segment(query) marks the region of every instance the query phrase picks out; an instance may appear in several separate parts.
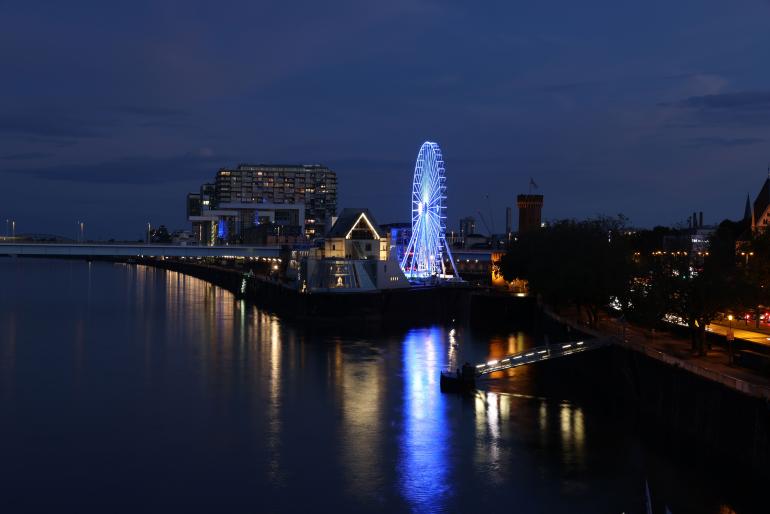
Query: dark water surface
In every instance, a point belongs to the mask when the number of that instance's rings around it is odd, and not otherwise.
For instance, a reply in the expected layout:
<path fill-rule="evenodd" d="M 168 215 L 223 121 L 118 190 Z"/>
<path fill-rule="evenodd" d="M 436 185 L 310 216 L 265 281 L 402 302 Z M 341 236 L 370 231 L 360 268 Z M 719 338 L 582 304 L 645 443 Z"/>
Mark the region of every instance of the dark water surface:
<path fill-rule="evenodd" d="M 201 280 L 143 266 L 0 258 L 0 512 L 238 512 L 483 511 L 613 513 L 643 511 L 645 479 L 649 481 L 657 511 L 721 513 L 752 511 L 742 489 L 725 483 L 713 470 L 690 467 L 639 441 L 630 428 L 612 416 L 556 397 L 523 394 L 536 371 L 523 369 L 511 372 L 511 378 L 490 381 L 472 398 L 439 393 L 438 370 L 448 364 L 482 361 L 533 345 L 527 334 L 482 335 L 467 328 L 436 326 L 362 336 L 318 334 L 270 315 Z"/>

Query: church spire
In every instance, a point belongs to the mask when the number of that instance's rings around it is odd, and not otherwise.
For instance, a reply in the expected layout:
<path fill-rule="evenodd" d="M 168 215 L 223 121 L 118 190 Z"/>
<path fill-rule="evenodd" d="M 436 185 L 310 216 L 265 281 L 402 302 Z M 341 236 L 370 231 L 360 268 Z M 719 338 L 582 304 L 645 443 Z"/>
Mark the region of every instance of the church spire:
<path fill-rule="evenodd" d="M 743 221 L 750 222 L 751 222 L 753 217 L 752 214 L 752 210 L 750 200 L 750 196 L 747 192 L 747 195 L 744 214 Z"/>

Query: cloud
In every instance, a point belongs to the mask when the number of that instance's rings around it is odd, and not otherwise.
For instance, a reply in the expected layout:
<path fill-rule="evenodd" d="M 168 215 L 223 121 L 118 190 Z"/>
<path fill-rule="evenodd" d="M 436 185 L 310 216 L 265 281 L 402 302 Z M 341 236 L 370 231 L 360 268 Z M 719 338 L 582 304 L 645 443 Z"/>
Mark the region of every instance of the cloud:
<path fill-rule="evenodd" d="M 53 156 L 54 154 L 50 153 L 40 152 L 28 152 L 24 153 L 8 154 L 0 157 L 0 159 L 5 160 L 26 160 L 43 159 L 48 158 Z"/>
<path fill-rule="evenodd" d="M 396 169 L 409 169 L 415 165 L 411 160 L 364 158 L 349 158 L 347 159 L 330 159 L 325 161 L 326 165 L 335 170 L 351 170 L 373 172 L 387 172 Z"/>
<path fill-rule="evenodd" d="M 186 126 L 190 116 L 190 112 L 180 109 L 163 107 L 147 106 L 128 105 L 118 107 L 115 112 L 123 116 L 128 116 L 140 120 L 139 126 L 145 128 L 178 128 Z"/>
<path fill-rule="evenodd" d="M 177 118 L 189 116 L 188 112 L 180 109 L 160 107 L 144 106 L 139 106 L 133 105 L 131 106 L 120 106 L 115 110 L 119 113 L 132 115 L 140 117 L 153 118 Z"/>
<path fill-rule="evenodd" d="M 78 165 L 72 164 L 43 167 L 32 167 L 21 169 L 3 170 L 3 173 L 21 175 L 46 180 L 97 183 L 124 184 L 158 184 L 199 178 L 202 183 L 211 179 L 218 168 L 226 164 L 230 160 L 222 156 L 215 156 L 211 150 L 205 148 L 188 154 L 168 157 L 129 157 L 93 164 Z"/>
<path fill-rule="evenodd" d="M 673 103 L 660 103 L 659 106 L 673 109 L 698 125 L 704 125 L 727 124 L 745 126 L 760 126 L 770 124 L 770 91 L 745 91 L 738 92 L 692 96 Z M 687 125 L 687 121 L 681 124 Z"/>
<path fill-rule="evenodd" d="M 587 90 L 594 88 L 600 87 L 606 84 L 606 81 L 594 80 L 593 81 L 571 82 L 547 84 L 540 87 L 540 90 L 547 93 L 572 93 Z"/>
<path fill-rule="evenodd" d="M 693 138 L 689 143 L 684 145 L 686 147 L 696 148 L 717 147 L 731 147 L 746 146 L 764 142 L 766 139 L 749 137 L 739 138 L 706 137 L 705 137 Z"/>
<path fill-rule="evenodd" d="M 46 138 L 91 138 L 104 137 L 103 127 L 112 126 L 112 122 L 98 122 L 51 114 L 42 116 L 43 115 L 30 115 L 0 116 L 0 133 L 12 135 L 32 136 Z"/>
<path fill-rule="evenodd" d="M 684 107 L 705 110 L 747 110 L 751 109 L 770 110 L 770 92 L 760 91 L 741 92 L 718 94 L 714 94 L 690 97 L 680 102 L 680 105 Z"/>

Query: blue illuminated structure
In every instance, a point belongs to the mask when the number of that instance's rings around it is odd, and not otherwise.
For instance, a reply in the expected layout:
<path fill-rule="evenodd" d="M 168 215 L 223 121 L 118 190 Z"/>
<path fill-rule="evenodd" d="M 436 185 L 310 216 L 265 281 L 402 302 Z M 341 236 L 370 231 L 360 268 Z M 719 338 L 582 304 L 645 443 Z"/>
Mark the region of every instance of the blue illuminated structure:
<path fill-rule="evenodd" d="M 412 200 L 412 234 L 401 261 L 401 268 L 409 279 L 422 279 L 434 276 L 445 278 L 449 275 L 444 259 L 449 261 L 454 278 L 459 278 L 445 235 L 446 229 L 446 192 L 444 163 L 440 147 L 437 143 L 428 141 L 422 144 L 416 160 L 413 183 Z"/>
<path fill-rule="evenodd" d="M 222 219 L 221 218 L 218 222 L 217 233 L 217 237 L 220 239 L 226 239 L 228 236 L 228 228 L 226 220 Z"/>

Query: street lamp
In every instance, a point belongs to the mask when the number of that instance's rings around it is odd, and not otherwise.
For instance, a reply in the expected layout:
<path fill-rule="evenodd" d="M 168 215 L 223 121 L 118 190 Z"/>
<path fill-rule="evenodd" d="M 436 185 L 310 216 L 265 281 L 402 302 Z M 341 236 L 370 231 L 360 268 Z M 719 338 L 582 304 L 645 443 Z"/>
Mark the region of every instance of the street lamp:
<path fill-rule="evenodd" d="M 145 241 L 149 244 L 151 241 L 151 223 L 149 222 L 147 222 L 147 241 Z"/>
<path fill-rule="evenodd" d="M 729 326 L 727 334 L 728 352 L 728 361 L 729 365 L 733 366 L 733 348 L 734 336 L 732 328 L 733 315 L 731 313 L 728 317 L 729 322 Z"/>
<path fill-rule="evenodd" d="M 750 252 L 741 252 L 741 255 L 745 257 L 745 265 L 748 265 L 748 259 L 754 255 L 754 252 L 752 251 Z"/>

